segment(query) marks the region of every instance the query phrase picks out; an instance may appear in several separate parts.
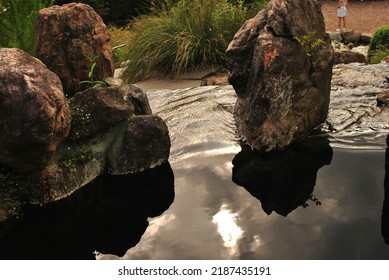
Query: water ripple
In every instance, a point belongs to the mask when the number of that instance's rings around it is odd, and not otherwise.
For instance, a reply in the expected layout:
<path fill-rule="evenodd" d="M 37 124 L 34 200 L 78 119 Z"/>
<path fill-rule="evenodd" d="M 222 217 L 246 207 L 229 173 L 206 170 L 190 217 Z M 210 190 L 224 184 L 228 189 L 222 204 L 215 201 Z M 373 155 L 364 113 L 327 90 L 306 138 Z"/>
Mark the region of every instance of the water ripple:
<path fill-rule="evenodd" d="M 172 142 L 170 161 L 178 160 L 177 158 L 185 158 L 202 153 L 213 151 L 221 151 L 232 146 L 238 146 L 235 123 L 233 117 L 233 110 L 236 99 L 236 94 L 231 86 L 223 87 L 211 86 L 177 90 L 159 90 L 149 91 L 148 94 L 153 113 L 159 115 L 168 125 Z"/>
<path fill-rule="evenodd" d="M 233 114 L 235 104 L 237 97 L 232 86 L 208 86 L 173 90 L 152 90 L 147 92 L 153 112 L 165 120 L 169 128 L 172 145 L 170 161 L 175 160 L 180 157 L 187 157 L 210 151 L 215 151 L 229 147 L 238 147 L 238 141 Z M 389 68 L 385 65 L 339 65 L 334 67 L 331 92 L 331 97 L 328 115 L 326 122 L 318 127 L 322 133 L 328 134 L 333 146 L 351 148 L 381 149 L 386 146 L 385 140 L 389 130 L 389 109 L 376 107 L 376 95 L 388 86 L 384 76 L 389 76 Z"/>

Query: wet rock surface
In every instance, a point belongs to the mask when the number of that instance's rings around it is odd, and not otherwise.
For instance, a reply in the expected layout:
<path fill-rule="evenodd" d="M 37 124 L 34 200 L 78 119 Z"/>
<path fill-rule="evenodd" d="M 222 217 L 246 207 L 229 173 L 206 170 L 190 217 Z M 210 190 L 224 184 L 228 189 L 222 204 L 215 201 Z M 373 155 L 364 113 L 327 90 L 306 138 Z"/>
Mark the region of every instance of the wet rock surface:
<path fill-rule="evenodd" d="M 383 91 L 378 95 L 377 100 L 377 105 L 380 107 L 385 107 L 383 106 L 389 107 L 389 89 L 387 89 Z"/>
<path fill-rule="evenodd" d="M 146 94 L 136 86 L 126 85 L 107 87 L 94 87 L 79 93 L 69 100 L 65 98 L 59 77 L 48 69 L 42 62 L 17 49 L 0 49 L 0 81 L 2 86 L 0 93 L 0 220 L 6 219 L 9 214 L 18 215 L 21 206 L 30 203 L 42 205 L 65 198 L 97 177 L 106 174 L 121 175 L 144 171 L 162 164 L 168 160 L 170 151 L 170 141 L 168 128 L 161 118 L 153 115 Z"/>
<path fill-rule="evenodd" d="M 160 165 L 169 158 L 170 148 L 170 141 L 168 128 L 165 123 L 160 117 L 150 115 L 148 116 L 135 116 L 129 119 L 125 133 L 116 138 L 107 154 L 108 163 L 107 164 L 107 173 L 114 175 L 119 175 L 143 171 L 146 169 L 153 168 Z"/>
<path fill-rule="evenodd" d="M 389 64 L 385 63 L 370 65 L 356 63 L 348 64 L 336 65 L 333 70 L 333 76 L 331 88 L 331 98 L 329 114 L 324 127 L 325 131 L 330 133 L 338 143 L 357 145 L 376 144 L 380 145 L 384 143 L 389 127 L 389 108 L 377 107 L 377 96 L 384 90 L 389 87 L 389 84 L 386 78 L 389 74 Z"/>
<path fill-rule="evenodd" d="M 142 108 L 142 113 L 147 113 L 149 106 L 147 98 L 142 104 L 141 97 L 147 97 L 142 92 L 133 93 L 140 90 L 135 87 L 127 86 L 107 87 L 90 89 L 75 95 L 71 105 L 74 118 L 72 122 L 73 126 L 68 141 L 61 145 L 54 161 L 42 172 L 37 185 L 33 190 L 31 201 L 35 203 L 47 203 L 64 198 L 101 175 L 107 174 L 116 175 L 121 175 L 145 171 L 160 165 L 168 160 L 170 151 L 170 141 L 168 128 L 160 117 L 149 114 L 135 114 L 135 107 Z M 136 104 L 132 104 L 132 99 L 137 100 Z"/>
<path fill-rule="evenodd" d="M 68 135 L 70 127 L 70 111 L 64 96 L 59 78 L 40 61 L 32 57 L 21 50 L 2 48 L 0 53 L 0 163 L 22 173 L 40 172 L 53 157 L 59 144 L 64 141 Z"/>
<path fill-rule="evenodd" d="M 245 23 L 237 33 L 227 49 L 227 66 L 230 71 L 229 76 L 229 81 L 233 86 L 238 96 L 234 114 L 238 132 L 248 145 L 260 152 L 266 152 L 284 149 L 294 140 L 304 136 L 312 129 L 326 119 L 328 111 L 331 78 L 334 55 L 329 36 L 325 31 L 324 22 L 319 1 L 303 0 L 298 1 L 284 0 L 282 1 L 270 1 L 267 7 Z"/>
<path fill-rule="evenodd" d="M 70 137 L 75 140 L 79 140 L 85 137 L 90 137 L 100 131 L 107 129 L 111 126 L 121 121 L 129 119 L 134 113 L 134 107 L 131 101 L 126 98 L 127 94 L 123 87 L 94 87 L 78 93 L 71 99 L 72 123 L 72 128 L 70 132 Z"/>

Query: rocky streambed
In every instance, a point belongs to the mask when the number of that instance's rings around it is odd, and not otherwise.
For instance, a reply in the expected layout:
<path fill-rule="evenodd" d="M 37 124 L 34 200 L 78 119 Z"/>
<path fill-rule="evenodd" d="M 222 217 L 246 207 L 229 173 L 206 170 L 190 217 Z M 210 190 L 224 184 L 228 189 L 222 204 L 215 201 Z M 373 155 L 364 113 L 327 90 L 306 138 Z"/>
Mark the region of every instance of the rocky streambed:
<path fill-rule="evenodd" d="M 387 88 L 388 64 L 370 65 L 351 64 L 335 66 L 333 75 L 330 110 L 327 120 L 318 131 L 324 137 L 312 137 L 314 145 L 299 147 L 262 159 L 252 152 L 241 148 L 237 137 L 233 114 L 236 96 L 232 86 L 210 86 L 171 90 L 167 89 L 151 90 L 147 92 L 151 107 L 168 125 L 171 141 L 170 163 L 145 173 L 100 179 L 74 193 L 70 197 L 42 208 L 31 209 L 19 218 L 2 223 L 3 231 L 0 235 L 0 259 L 35 259 L 94 258 L 93 250 L 99 251 L 98 258 L 153 259 L 227 259 L 231 258 L 270 259 L 360 259 L 362 252 L 365 259 L 387 258 L 388 250 L 380 234 L 384 192 L 383 181 L 385 174 L 385 138 L 389 131 L 387 107 L 377 108 L 377 95 Z M 238 231 L 225 233 L 222 229 L 226 221 L 231 222 Z M 237 187 L 251 178 L 255 184 L 251 186 Z M 386 224 L 384 219 L 382 225 L 384 235 Z M 340 249 L 338 239 L 344 240 Z M 288 182 L 285 187 L 280 182 Z"/>
<path fill-rule="evenodd" d="M 389 131 L 389 110 L 387 105 L 377 106 L 377 97 L 389 87 L 389 63 L 384 63 L 367 65 L 359 63 L 343 64 L 334 66 L 331 88 L 330 108 L 326 122 L 322 128 L 331 135 L 333 142 L 337 144 L 356 147 L 369 146 L 384 146 L 386 136 Z"/>

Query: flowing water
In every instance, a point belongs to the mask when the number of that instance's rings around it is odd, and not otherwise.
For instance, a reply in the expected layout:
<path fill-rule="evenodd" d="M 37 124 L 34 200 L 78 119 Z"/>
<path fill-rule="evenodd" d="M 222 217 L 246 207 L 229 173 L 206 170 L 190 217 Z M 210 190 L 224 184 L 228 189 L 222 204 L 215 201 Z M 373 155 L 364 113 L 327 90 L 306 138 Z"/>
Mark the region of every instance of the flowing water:
<path fill-rule="evenodd" d="M 125 259 L 389 259 L 389 236 L 388 199 L 384 200 L 389 188 L 387 178 L 384 185 L 385 174 L 389 176 L 385 139 L 389 126 L 352 129 L 349 134 L 343 131 L 352 128 L 351 124 L 341 129 L 329 125 L 316 135 L 296 143 L 285 151 L 265 156 L 259 156 L 246 146 L 241 147 L 235 131 L 233 109 L 236 96 L 231 86 L 223 87 L 204 87 L 176 90 L 152 90 L 147 93 L 154 112 L 165 120 L 169 128 L 172 144 L 170 162 L 144 173 L 118 177 L 104 176 L 66 199 L 43 208 L 29 208 L 22 217 L 6 222 L 0 232 L 0 259 L 115 259 L 121 257 Z"/>

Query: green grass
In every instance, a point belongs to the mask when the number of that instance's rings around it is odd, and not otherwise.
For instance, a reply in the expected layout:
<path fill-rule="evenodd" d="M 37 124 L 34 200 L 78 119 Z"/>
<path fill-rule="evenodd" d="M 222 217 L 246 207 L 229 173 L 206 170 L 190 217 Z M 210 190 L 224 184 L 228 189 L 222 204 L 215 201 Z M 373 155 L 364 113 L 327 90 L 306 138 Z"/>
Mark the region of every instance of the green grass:
<path fill-rule="evenodd" d="M 130 33 L 127 42 L 121 42 L 127 44 L 123 59 L 129 61 L 121 77 L 127 82 L 134 82 L 151 76 L 155 74 L 164 74 L 172 76 L 199 67 L 223 66 L 225 59 L 225 50 L 236 32 L 246 20 L 258 12 L 259 6 L 264 4 L 268 1 L 256 1 L 256 8 L 249 9 L 239 0 L 235 5 L 226 0 L 181 0 L 172 6 L 167 5 L 163 8 L 156 10 L 153 14 L 141 16 L 131 22 Z"/>
<path fill-rule="evenodd" d="M 40 9 L 50 6 L 55 1 L 51 0 L 1 0 L 0 21 L 0 47 L 8 47 L 21 49 L 32 55 L 35 53 L 35 32 L 34 23 Z"/>
<path fill-rule="evenodd" d="M 131 35 L 131 32 L 128 26 L 126 27 L 118 27 L 113 25 L 109 25 L 108 27 L 109 33 L 111 37 L 111 44 L 114 48 L 119 46 L 126 45 L 128 42 Z M 124 47 L 120 47 L 116 49 L 115 48 L 114 56 L 115 54 L 114 60 L 116 69 L 120 67 L 121 63 L 125 61 L 125 49 Z"/>

